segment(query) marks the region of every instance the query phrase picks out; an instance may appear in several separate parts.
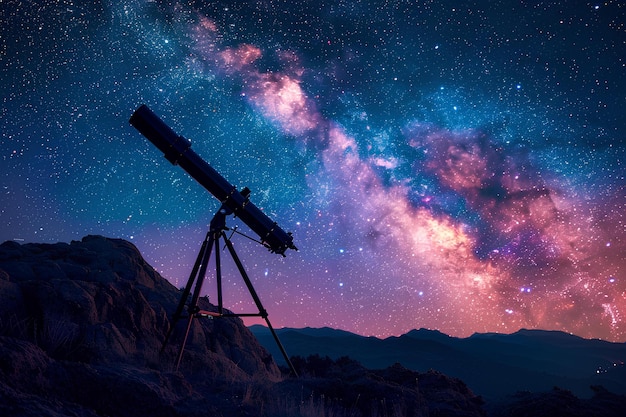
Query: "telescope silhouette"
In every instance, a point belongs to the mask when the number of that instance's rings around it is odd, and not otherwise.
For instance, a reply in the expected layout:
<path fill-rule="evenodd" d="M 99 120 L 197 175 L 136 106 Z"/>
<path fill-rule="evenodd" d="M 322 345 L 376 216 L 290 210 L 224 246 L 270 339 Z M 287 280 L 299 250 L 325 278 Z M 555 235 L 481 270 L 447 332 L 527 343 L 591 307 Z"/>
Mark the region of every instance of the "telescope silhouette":
<path fill-rule="evenodd" d="M 237 216 L 259 236 L 261 244 L 273 252 L 284 256 L 287 249 L 296 250 L 291 233 L 286 232 L 282 229 L 249 200 L 250 190 L 246 187 L 240 192 L 191 149 L 191 142 L 176 133 L 145 105 L 141 105 L 131 116 L 129 122 L 158 148 L 172 164 L 181 166 L 185 171 L 219 200 L 222 204 L 211 221 L 208 232 L 200 250 L 176 310 L 161 350 L 164 350 L 179 320 L 184 317 L 183 313 L 187 304 L 187 323 L 182 344 L 179 349 L 175 369 L 179 369 L 192 324 L 194 318 L 208 317 L 212 318 L 225 317 L 260 317 L 264 319 L 293 374 L 298 375 L 269 320 L 268 315 L 229 237 L 224 231 L 231 230 L 226 225 L 226 216 L 232 215 Z M 258 313 L 232 313 L 223 309 L 220 242 L 224 243 L 237 267 L 258 309 Z M 211 254 L 215 253 L 215 269 L 218 301 L 217 312 L 201 310 L 198 303 Z M 187 300 L 191 293 L 192 297 L 188 305 Z"/>
<path fill-rule="evenodd" d="M 272 252 L 285 256 L 286 249 L 298 250 L 293 243 L 293 236 L 281 228 L 249 200 L 250 189 L 245 188 L 240 192 L 213 168 L 191 149 L 191 142 L 182 136 L 178 135 L 145 105 L 141 105 L 131 116 L 129 122 L 134 127 L 164 153 L 165 158 L 174 165 L 178 165 L 219 200 L 225 208 L 229 209 L 234 216 L 238 217 L 259 236 L 261 243 Z"/>

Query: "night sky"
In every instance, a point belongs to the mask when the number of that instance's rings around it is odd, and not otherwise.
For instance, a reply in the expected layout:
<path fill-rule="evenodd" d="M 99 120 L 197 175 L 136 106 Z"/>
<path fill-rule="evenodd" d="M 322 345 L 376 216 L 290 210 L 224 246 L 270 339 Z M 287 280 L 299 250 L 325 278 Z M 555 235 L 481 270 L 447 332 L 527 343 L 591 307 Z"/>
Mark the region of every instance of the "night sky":
<path fill-rule="evenodd" d="M 92 233 L 131 241 L 163 276 L 182 288 L 219 202 L 179 167 L 173 165 L 127 121 L 136 108 L 145 103 L 175 131 L 192 141 L 192 148 L 239 189 L 250 187 L 252 201 L 293 236 L 299 251 L 288 250 L 284 258 L 239 235 L 232 238 L 274 327 L 328 326 L 382 338 L 425 326 L 457 337 L 479 332 L 513 332 L 521 328 L 561 330 L 585 337 L 626 342 L 626 4 L 622 2 L 458 1 L 250 1 L 208 2 L 114 1 L 95 2 L 0 0 L 0 241 L 66 243 Z M 247 290 L 224 253 L 226 307 L 238 312 L 256 312 Z M 228 219 L 229 226 L 257 238 L 239 219 Z M 211 274 L 204 285 L 211 301 L 217 302 Z"/>

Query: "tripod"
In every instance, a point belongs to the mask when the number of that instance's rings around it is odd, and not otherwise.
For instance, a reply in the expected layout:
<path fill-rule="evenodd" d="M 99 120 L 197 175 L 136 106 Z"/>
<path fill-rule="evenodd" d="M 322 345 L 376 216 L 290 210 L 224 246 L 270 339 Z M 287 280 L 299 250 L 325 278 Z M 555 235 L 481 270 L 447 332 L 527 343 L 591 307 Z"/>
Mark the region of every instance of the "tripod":
<path fill-rule="evenodd" d="M 268 318 L 268 313 L 264 308 L 238 256 L 230 239 L 225 232 L 229 230 L 226 224 L 226 217 L 234 212 L 229 207 L 222 205 L 211 221 L 208 232 L 204 240 L 181 298 L 173 317 L 173 321 L 167 334 L 161 350 L 165 348 L 174 329 L 179 319 L 183 318 L 182 314 L 187 300 L 194 286 L 191 301 L 188 306 L 187 324 L 183 341 L 179 349 L 176 362 L 176 370 L 178 371 L 191 327 L 194 318 L 207 317 L 260 317 L 264 319 L 292 373 L 297 376 L 295 369 Z M 242 277 L 258 309 L 258 313 L 224 313 L 222 297 L 222 284 L 220 250 L 220 239 L 224 242 Z M 202 310 L 197 306 L 212 250 L 215 252 L 215 260 L 218 303 L 218 311 L 214 312 Z"/>

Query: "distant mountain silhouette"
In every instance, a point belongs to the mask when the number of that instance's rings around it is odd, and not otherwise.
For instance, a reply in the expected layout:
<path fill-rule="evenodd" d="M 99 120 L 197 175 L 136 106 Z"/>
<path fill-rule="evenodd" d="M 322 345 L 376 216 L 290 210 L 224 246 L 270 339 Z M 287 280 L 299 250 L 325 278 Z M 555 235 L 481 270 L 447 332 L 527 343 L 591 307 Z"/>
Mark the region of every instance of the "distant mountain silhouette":
<path fill-rule="evenodd" d="M 438 331 L 423 329 L 413 330 L 401 336 L 382 339 L 361 336 L 340 330 L 326 328 L 318 329 L 309 328 L 301 329 L 284 328 L 276 330 L 290 354 L 304 356 L 314 354 L 336 358 L 347 355 L 370 369 L 384 368 L 398 362 L 409 369 L 422 372 L 432 369 L 462 380 L 475 392 L 488 399 L 495 399 L 521 391 L 539 392 L 551 390 L 555 386 L 585 398 L 594 394 L 590 386 L 601 385 L 613 393 L 626 394 L 626 344 L 585 339 L 558 331 L 522 330 L 512 334 L 475 334 L 467 338 L 450 337 Z M 260 325 L 250 326 L 252 332 L 280 363 L 280 358 L 266 328 Z"/>
<path fill-rule="evenodd" d="M 83 240 L 69 243 L 45 244 L 6 242 L 0 245 L 0 415 L 31 417 L 124 417 L 149 416 L 154 417 L 257 416 L 261 417 L 334 416 L 372 417 L 384 415 L 474 417 L 486 416 L 483 400 L 471 392 L 462 381 L 437 372 L 415 372 L 397 364 L 380 370 L 370 370 L 347 358 L 332 359 L 316 356 L 293 358 L 301 377 L 295 378 L 283 374 L 269 354 L 238 318 L 194 319 L 180 372 L 172 371 L 182 332 L 177 328 L 171 342 L 162 353 L 160 347 L 171 324 L 171 316 L 180 298 L 180 292 L 158 274 L 141 256 L 137 248 L 127 241 L 87 235 Z M 325 329 L 329 341 L 354 337 L 348 333 Z M 202 298 L 200 308 L 215 311 L 215 307 Z"/>

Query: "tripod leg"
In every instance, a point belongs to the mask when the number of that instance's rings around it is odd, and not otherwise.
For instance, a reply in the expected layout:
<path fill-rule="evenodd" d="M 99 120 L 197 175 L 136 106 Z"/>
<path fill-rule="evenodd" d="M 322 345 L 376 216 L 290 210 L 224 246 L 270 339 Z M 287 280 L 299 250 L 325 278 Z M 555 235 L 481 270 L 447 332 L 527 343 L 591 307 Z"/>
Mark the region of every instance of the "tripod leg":
<path fill-rule="evenodd" d="M 222 236 L 231 255 L 248 289 L 259 311 L 259 315 L 265 320 L 282 354 L 292 373 L 297 377 L 298 375 L 283 346 L 269 321 L 267 312 L 264 308 L 244 268 L 242 263 L 235 250 L 230 240 L 222 233 Z"/>
<path fill-rule="evenodd" d="M 194 316 L 195 313 L 191 311 L 191 307 L 190 310 L 184 337 L 178 352 L 176 361 L 175 370 L 177 373 L 179 369 L 179 367 L 181 362 L 188 336 L 192 323 Z"/>
<path fill-rule="evenodd" d="M 278 347 L 282 354 L 288 366 L 295 377 L 298 377 L 298 374 L 288 355 L 281 342 L 279 338 L 266 315 L 264 318 L 268 327 L 270 330 Z"/>
<path fill-rule="evenodd" d="M 264 318 L 267 318 L 267 313 L 263 307 L 261 301 L 256 292 L 242 264 L 240 259 L 236 253 L 234 248 L 230 240 L 223 235 L 224 240 L 229 251 L 250 293 L 256 305 L 259 310 L 259 315 Z"/>
<path fill-rule="evenodd" d="M 188 280 L 176 310 L 173 316 L 171 324 L 161 348 L 161 352 L 163 352 L 180 318 L 194 282 L 197 277 L 198 271 L 201 265 L 207 249 L 208 244 L 211 238 L 211 232 L 208 232 L 203 242 Z"/>
<path fill-rule="evenodd" d="M 184 351 L 193 319 L 198 310 L 198 302 L 200 295 L 203 282 L 205 277 L 208 264 L 213 246 L 217 246 L 218 242 L 215 238 L 215 233 L 210 232 L 209 239 L 203 255 L 196 282 L 192 299 L 188 308 L 188 320 L 183 341 L 179 349 L 176 364 L 176 371 L 178 371 L 179 367 Z"/>
<path fill-rule="evenodd" d="M 220 315 L 223 314 L 223 303 L 222 284 L 221 261 L 220 257 L 219 239 L 219 235 L 215 242 L 215 252 L 216 274 L 217 293 L 218 303 L 218 312 Z"/>

